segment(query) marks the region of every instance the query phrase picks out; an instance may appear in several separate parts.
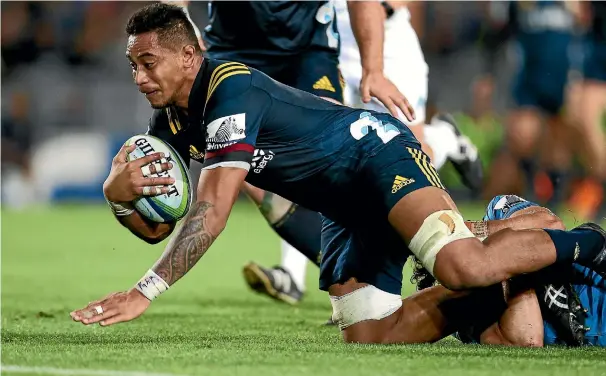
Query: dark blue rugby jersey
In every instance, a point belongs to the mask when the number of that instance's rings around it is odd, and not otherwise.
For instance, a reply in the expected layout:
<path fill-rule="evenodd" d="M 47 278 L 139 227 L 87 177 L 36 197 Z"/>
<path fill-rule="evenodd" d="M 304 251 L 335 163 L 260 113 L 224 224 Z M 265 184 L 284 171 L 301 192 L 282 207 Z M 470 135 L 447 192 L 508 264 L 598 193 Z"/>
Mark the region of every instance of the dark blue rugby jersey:
<path fill-rule="evenodd" d="M 258 71 L 239 63 L 205 59 L 190 94 L 187 116 L 174 108 L 156 110 L 148 132 L 167 141 L 187 160 L 191 158 L 203 162 L 203 168 L 234 167 L 248 170 L 246 181 L 260 188 L 276 193 L 312 210 L 321 212 L 333 218 L 342 217 L 356 208 L 350 202 L 359 198 L 360 176 L 356 173 L 365 159 L 392 138 L 403 133 L 411 134 L 404 125 L 394 120 L 394 124 L 377 122 L 370 112 L 333 104 L 311 94 L 281 84 Z M 411 136 L 411 142 L 418 142 Z"/>
<path fill-rule="evenodd" d="M 329 1 L 218 1 L 209 3 L 210 13 L 210 24 L 205 28 L 204 41 L 209 52 L 230 51 L 237 51 L 241 53 L 252 53 L 261 51 L 266 54 L 296 54 L 312 48 L 316 50 L 323 49 L 334 51 L 340 46 L 335 18 L 335 9 Z"/>

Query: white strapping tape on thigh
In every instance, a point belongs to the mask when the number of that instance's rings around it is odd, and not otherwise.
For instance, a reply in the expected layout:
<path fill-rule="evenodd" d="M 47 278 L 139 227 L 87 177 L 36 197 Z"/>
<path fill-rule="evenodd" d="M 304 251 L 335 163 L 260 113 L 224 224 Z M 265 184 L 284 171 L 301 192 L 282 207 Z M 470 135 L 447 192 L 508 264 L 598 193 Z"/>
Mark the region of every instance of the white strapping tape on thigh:
<path fill-rule="evenodd" d="M 434 273 L 434 266 L 437 255 L 442 248 L 446 245 L 457 240 L 475 237 L 471 231 L 467 228 L 461 215 L 457 212 L 450 210 L 441 210 L 433 213 L 426 218 L 422 225 L 409 244 L 409 248 L 422 263 L 425 268 L 433 275 Z"/>
<path fill-rule="evenodd" d="M 402 306 L 402 300 L 400 295 L 388 293 L 379 289 L 372 285 L 368 285 L 340 297 L 330 296 L 331 303 L 333 308 L 333 321 L 336 322 L 341 330 L 359 322 L 369 320 L 380 320 L 392 314 Z"/>

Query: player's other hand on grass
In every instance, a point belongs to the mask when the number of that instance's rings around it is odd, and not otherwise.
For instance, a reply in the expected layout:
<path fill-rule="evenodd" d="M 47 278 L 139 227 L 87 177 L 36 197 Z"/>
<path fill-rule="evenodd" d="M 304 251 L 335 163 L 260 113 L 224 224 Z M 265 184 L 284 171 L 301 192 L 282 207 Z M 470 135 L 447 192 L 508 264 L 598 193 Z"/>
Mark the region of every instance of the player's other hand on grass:
<path fill-rule="evenodd" d="M 98 323 L 102 326 L 107 326 L 132 320 L 142 315 L 152 302 L 134 288 L 126 292 L 122 292 L 112 293 L 103 299 L 89 303 L 86 307 L 69 313 L 73 320 L 88 325 Z"/>
<path fill-rule="evenodd" d="M 384 76 L 383 72 L 378 71 L 374 72 L 363 72 L 360 87 L 363 103 L 369 103 L 372 97 L 377 98 L 390 112 L 394 117 L 399 118 L 398 108 L 400 109 L 407 120 L 411 122 L 415 120 L 414 110 L 406 98 L 390 80 Z"/>
<path fill-rule="evenodd" d="M 136 144 L 128 146 L 123 146 L 113 160 L 110 173 L 103 186 L 103 191 L 107 200 L 119 203 L 132 201 L 142 195 L 149 196 L 155 196 L 169 192 L 169 185 L 174 183 L 174 178 L 170 177 L 149 176 L 164 171 L 168 171 L 174 166 L 165 159 L 162 153 L 154 153 L 138 159 L 129 162 L 127 156 L 137 148 Z"/>

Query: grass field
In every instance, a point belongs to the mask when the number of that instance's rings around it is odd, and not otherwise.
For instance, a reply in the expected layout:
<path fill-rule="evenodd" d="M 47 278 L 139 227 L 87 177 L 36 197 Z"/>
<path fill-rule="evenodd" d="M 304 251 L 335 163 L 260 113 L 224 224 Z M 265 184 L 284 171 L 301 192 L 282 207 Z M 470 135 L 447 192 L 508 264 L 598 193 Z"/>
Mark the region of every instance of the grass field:
<path fill-rule="evenodd" d="M 270 265 L 278 262 L 278 240 L 251 205 L 242 201 L 235 208 L 226 231 L 194 270 L 183 280 L 152 304 L 151 308 L 139 320 L 107 328 L 82 326 L 71 321 L 68 312 L 110 292 L 130 288 L 152 264 L 163 249 L 163 245 L 149 246 L 132 236 L 115 222 L 105 207 L 63 207 L 35 210 L 22 213 L 2 212 L 2 374 L 139 375 L 152 373 L 202 375 L 420 375 L 425 376 L 440 375 L 606 375 L 606 351 L 594 348 L 576 349 L 512 349 L 461 345 L 450 339 L 431 345 L 381 347 L 343 344 L 337 329 L 320 326 L 329 317 L 330 305 L 325 294 L 317 290 L 317 269 L 309 268 L 308 285 L 309 291 L 304 301 L 296 309 L 248 292 L 239 271 L 246 261 L 255 260 Z M 462 207 L 467 218 L 479 218 L 483 210 L 480 206 Z"/>

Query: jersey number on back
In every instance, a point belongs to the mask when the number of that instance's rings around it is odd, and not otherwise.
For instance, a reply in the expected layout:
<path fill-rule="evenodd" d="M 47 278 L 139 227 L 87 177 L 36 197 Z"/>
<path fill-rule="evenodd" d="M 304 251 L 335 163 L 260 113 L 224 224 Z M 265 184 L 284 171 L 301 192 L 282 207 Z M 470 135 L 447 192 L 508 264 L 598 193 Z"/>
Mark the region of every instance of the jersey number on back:
<path fill-rule="evenodd" d="M 369 112 L 363 112 L 358 120 L 350 125 L 350 134 L 357 140 L 359 140 L 366 136 L 371 130 L 375 130 L 377 135 L 382 141 L 385 144 L 392 140 L 396 136 L 400 134 L 400 132 L 394 125 L 389 123 L 385 124 L 381 121 L 372 116 Z"/>

